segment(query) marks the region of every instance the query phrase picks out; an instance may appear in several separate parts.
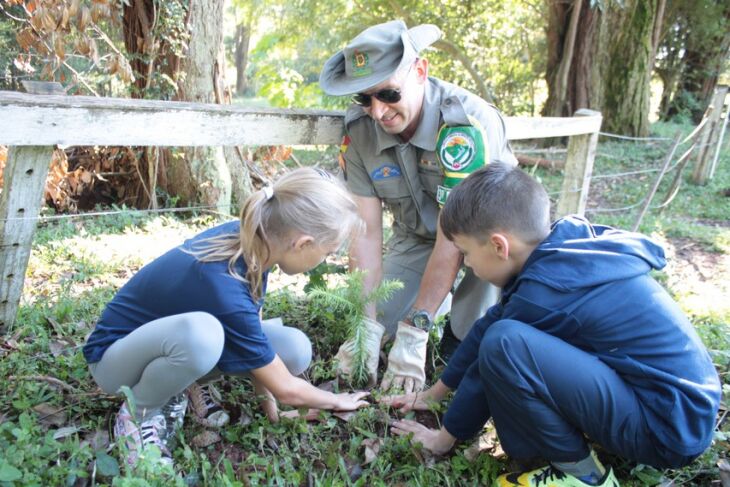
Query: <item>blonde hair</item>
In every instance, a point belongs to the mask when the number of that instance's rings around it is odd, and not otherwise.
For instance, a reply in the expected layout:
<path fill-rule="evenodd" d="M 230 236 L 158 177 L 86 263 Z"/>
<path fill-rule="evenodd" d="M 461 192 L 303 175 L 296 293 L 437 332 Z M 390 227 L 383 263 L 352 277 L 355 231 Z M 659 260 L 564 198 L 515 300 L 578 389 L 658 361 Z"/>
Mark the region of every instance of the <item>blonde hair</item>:
<path fill-rule="evenodd" d="M 272 247 L 295 234 L 313 235 L 317 244 L 323 246 L 340 245 L 354 234 L 361 231 L 364 225 L 358 214 L 357 205 L 343 184 L 325 170 L 310 168 L 299 168 L 283 175 L 271 186 L 255 192 L 247 198 L 240 212 L 240 234 L 225 235 L 211 238 L 198 243 L 198 250 L 191 251 L 201 262 L 209 262 L 227 260 L 231 276 L 248 284 L 254 300 L 258 301 L 263 295 L 262 277 L 265 270 L 263 266 L 272 254 Z M 241 276 L 234 266 L 241 256 L 248 267 L 245 276 Z"/>

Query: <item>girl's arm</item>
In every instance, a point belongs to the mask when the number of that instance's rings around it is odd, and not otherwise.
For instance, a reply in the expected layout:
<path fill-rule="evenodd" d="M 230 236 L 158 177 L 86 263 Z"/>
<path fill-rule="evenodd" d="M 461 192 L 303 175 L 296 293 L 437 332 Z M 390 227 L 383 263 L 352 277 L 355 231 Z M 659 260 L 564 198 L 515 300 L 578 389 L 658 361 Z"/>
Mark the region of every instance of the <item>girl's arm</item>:
<path fill-rule="evenodd" d="M 370 393 L 366 392 L 346 393 L 336 394 L 319 389 L 306 381 L 291 375 L 281 359 L 277 355 L 271 363 L 265 366 L 251 371 L 255 380 L 268 389 L 279 402 L 296 407 L 307 407 L 319 409 L 331 409 L 343 411 L 354 410 L 370 404 L 362 399 Z"/>

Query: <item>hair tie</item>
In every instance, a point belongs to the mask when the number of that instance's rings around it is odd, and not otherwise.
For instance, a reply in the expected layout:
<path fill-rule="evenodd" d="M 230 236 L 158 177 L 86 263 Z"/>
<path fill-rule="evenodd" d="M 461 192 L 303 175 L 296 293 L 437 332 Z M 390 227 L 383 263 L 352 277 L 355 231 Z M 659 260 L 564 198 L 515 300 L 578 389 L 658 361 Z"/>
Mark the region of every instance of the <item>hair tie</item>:
<path fill-rule="evenodd" d="M 262 188 L 266 197 L 267 201 L 272 199 L 274 195 L 274 191 L 272 186 L 267 185 Z"/>

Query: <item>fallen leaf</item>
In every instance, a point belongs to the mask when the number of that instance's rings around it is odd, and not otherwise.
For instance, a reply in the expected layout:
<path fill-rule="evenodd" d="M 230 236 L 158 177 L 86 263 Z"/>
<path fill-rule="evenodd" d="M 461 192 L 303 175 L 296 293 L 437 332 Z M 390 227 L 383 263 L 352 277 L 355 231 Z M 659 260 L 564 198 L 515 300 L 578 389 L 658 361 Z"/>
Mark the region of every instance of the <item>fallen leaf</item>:
<path fill-rule="evenodd" d="M 58 429 L 54 432 L 53 437 L 56 441 L 72 435 L 81 430 L 80 428 L 72 425 L 73 426 L 69 426 L 63 427 Z"/>
<path fill-rule="evenodd" d="M 59 427 L 66 424 L 66 414 L 61 407 L 59 408 L 48 403 L 42 403 L 32 407 L 32 409 L 39 414 L 39 422 L 47 428 L 53 426 Z"/>
<path fill-rule="evenodd" d="M 491 422 L 487 426 L 485 432 L 477 438 L 477 440 L 464 451 L 464 455 L 469 461 L 473 461 L 483 452 L 489 452 L 494 458 L 499 458 L 505 455 L 500 445 L 495 429 Z"/>
<path fill-rule="evenodd" d="M 349 411 L 345 412 L 333 412 L 332 415 L 346 422 L 349 422 L 356 414 L 356 412 L 352 411 Z"/>
<path fill-rule="evenodd" d="M 68 338 L 64 338 L 56 340 L 51 340 L 49 344 L 49 349 L 54 357 L 65 356 L 70 356 L 75 350 L 74 348 L 76 345 L 74 341 Z"/>
<path fill-rule="evenodd" d="M 220 441 L 221 441 L 220 435 L 213 431 L 207 430 L 195 436 L 192 440 L 193 445 L 199 448 L 203 448 L 211 445 Z"/>
<path fill-rule="evenodd" d="M 382 444 L 382 439 L 380 438 L 364 439 L 362 443 L 365 448 L 365 460 L 363 464 L 364 465 L 370 464 L 372 462 L 376 459 L 380 448 Z"/>
<path fill-rule="evenodd" d="M 105 451 L 109 447 L 110 443 L 110 436 L 108 431 L 103 429 L 96 429 L 96 430 L 87 434 L 84 440 L 86 442 L 90 445 L 93 450 L 98 451 Z"/>

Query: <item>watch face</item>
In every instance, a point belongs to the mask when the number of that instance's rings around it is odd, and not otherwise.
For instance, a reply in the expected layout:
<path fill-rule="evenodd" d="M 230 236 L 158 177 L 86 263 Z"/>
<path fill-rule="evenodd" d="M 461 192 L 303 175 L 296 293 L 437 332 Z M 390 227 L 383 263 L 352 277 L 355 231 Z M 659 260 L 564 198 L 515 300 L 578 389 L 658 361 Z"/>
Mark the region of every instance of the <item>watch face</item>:
<path fill-rule="evenodd" d="M 431 319 L 427 312 L 419 312 L 414 315 L 412 321 L 414 326 L 420 329 L 428 331 L 431 327 L 432 323 Z"/>

